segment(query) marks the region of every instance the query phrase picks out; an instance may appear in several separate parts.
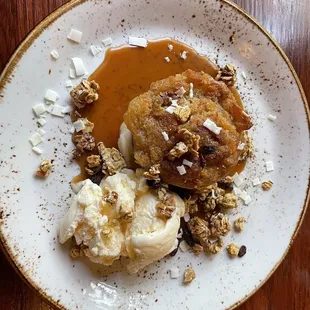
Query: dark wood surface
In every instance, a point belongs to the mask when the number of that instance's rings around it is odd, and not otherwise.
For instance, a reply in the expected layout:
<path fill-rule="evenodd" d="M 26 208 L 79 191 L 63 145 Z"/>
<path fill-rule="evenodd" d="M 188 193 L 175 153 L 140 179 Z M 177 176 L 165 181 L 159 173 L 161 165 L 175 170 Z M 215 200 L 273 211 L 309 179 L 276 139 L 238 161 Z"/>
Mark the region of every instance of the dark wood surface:
<path fill-rule="evenodd" d="M 310 0 L 235 0 L 235 2 L 258 19 L 277 40 L 289 57 L 299 75 L 307 96 L 310 102 L 310 21 L 309 17 L 310 7 Z M 264 286 L 244 304 L 237 309 L 242 310 L 303 310 L 310 309 L 310 212 L 307 212 L 303 225 L 289 253 L 281 265 Z M 0 0 L 0 71 L 3 69 L 11 54 L 29 31 L 46 16 L 55 9 L 66 2 L 66 0 Z M 21 280 L 10 266 L 3 254 L 0 254 L 0 309 L 6 310 L 10 309 L 41 310 L 50 309 L 34 291 Z"/>

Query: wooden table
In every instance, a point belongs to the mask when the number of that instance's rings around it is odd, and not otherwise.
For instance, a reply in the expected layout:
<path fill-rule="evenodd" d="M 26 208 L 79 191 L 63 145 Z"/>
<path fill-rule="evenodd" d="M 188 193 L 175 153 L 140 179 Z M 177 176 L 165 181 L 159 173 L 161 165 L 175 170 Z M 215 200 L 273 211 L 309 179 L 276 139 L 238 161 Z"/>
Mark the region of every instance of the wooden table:
<path fill-rule="evenodd" d="M 299 75 L 307 96 L 310 102 L 310 21 L 309 17 L 310 7 L 310 0 L 235 0 L 235 2 L 258 19 L 277 40 L 289 57 Z M 308 212 L 298 236 L 285 260 L 265 285 L 251 298 L 238 309 L 240 310 L 302 310 L 310 309 L 310 212 Z M 28 32 L 32 30 L 34 26 L 55 9 L 66 2 L 66 0 L 0 0 L 0 71 L 2 70 L 9 57 Z M 6 310 L 11 309 L 39 310 L 50 309 L 35 292 L 19 279 L 4 256 L 0 253 L 0 309 Z"/>

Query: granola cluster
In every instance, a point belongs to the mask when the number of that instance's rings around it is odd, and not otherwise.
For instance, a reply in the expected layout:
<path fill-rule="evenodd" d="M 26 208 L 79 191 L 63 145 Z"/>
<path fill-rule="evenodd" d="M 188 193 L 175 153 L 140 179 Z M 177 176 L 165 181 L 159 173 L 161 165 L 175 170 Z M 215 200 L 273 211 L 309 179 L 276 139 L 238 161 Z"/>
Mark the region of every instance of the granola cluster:
<path fill-rule="evenodd" d="M 71 90 L 70 94 L 72 98 L 74 103 L 78 108 L 82 108 L 87 105 L 92 103 L 98 100 L 99 97 L 98 92 L 99 88 L 100 90 L 99 84 L 94 81 L 83 80 L 83 81 L 74 88 Z"/>
<path fill-rule="evenodd" d="M 191 108 L 188 106 L 183 106 L 185 107 L 178 106 L 174 111 L 174 113 L 177 119 L 180 123 L 186 123 L 189 118 L 191 114 Z"/>
<path fill-rule="evenodd" d="M 40 164 L 40 166 L 36 171 L 35 175 L 38 177 L 43 178 L 47 178 L 50 174 L 52 166 L 53 168 L 53 163 L 51 161 L 47 160 L 43 160 Z"/>
<path fill-rule="evenodd" d="M 221 68 L 218 72 L 216 78 L 215 76 L 215 80 L 219 81 L 223 81 L 227 86 L 234 86 L 235 82 L 236 84 L 237 77 L 237 73 L 236 68 L 232 65 L 228 64 L 223 68 Z"/>
<path fill-rule="evenodd" d="M 248 158 L 252 158 L 254 154 L 254 149 L 253 140 L 252 138 L 248 136 L 247 132 L 243 132 L 240 139 L 240 146 L 241 151 L 239 156 L 239 160 L 242 161 L 246 160 Z"/>
<path fill-rule="evenodd" d="M 175 202 L 172 196 L 168 190 L 163 186 L 161 186 L 157 191 L 159 201 L 156 206 L 157 209 L 157 213 L 159 217 L 163 217 L 167 219 L 170 219 L 175 211 L 176 209 Z"/>

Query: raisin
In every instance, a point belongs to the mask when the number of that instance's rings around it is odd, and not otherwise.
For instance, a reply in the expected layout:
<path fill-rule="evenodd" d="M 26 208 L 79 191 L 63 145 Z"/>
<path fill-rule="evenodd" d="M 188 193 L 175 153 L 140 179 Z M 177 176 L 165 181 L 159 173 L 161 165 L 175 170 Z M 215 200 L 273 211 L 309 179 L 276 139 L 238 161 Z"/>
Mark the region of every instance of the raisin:
<path fill-rule="evenodd" d="M 246 253 L 247 249 L 246 246 L 242 245 L 239 250 L 238 255 L 238 257 L 243 257 Z"/>
<path fill-rule="evenodd" d="M 147 185 L 152 188 L 156 189 L 160 187 L 161 186 L 161 182 L 160 181 L 152 180 L 146 180 Z"/>
<path fill-rule="evenodd" d="M 98 173 L 94 175 L 89 177 L 90 180 L 94 183 L 98 185 L 99 185 L 104 176 L 105 175 L 101 172 Z"/>
<path fill-rule="evenodd" d="M 169 190 L 170 190 L 175 193 L 179 195 L 182 199 L 188 199 L 191 195 L 191 191 L 187 189 L 181 188 L 173 185 L 169 185 Z"/>
<path fill-rule="evenodd" d="M 206 155 L 215 153 L 216 151 L 216 147 L 211 145 L 206 145 L 208 146 L 201 146 L 199 149 L 199 153 Z"/>
<path fill-rule="evenodd" d="M 226 183 L 228 182 L 219 181 L 218 184 L 219 187 L 225 190 L 232 191 L 233 189 L 233 183 Z"/>
<path fill-rule="evenodd" d="M 183 227 L 183 232 L 182 236 L 183 240 L 185 240 L 190 247 L 193 247 L 195 244 L 193 237 L 190 231 L 187 227 Z"/>

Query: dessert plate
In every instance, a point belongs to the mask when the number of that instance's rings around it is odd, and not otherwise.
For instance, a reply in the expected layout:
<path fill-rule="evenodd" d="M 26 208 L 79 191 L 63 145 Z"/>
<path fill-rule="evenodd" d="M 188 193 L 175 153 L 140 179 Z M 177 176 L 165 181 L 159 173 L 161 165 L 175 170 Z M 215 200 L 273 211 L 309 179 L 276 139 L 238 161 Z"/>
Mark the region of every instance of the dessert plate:
<path fill-rule="evenodd" d="M 309 173 L 310 161 L 309 138 L 309 112 L 302 87 L 291 65 L 281 49 L 258 23 L 232 3 L 223 0 L 189 1 L 172 0 L 168 1 L 121 0 L 85 1 L 74 0 L 57 10 L 36 27 L 15 52 L 1 76 L 0 83 L 0 112 L 1 182 L 0 197 L 1 219 L 0 233 L 3 249 L 21 276 L 25 279 L 54 306 L 63 309 L 219 309 L 234 308 L 257 290 L 269 277 L 284 258 L 301 224 L 309 198 Z M 247 206 L 241 206 L 232 217 L 245 216 L 247 220 L 245 230 L 241 234 L 233 233 L 225 238 L 225 245 L 232 241 L 247 248 L 247 254 L 242 258 L 230 259 L 225 250 L 213 257 L 204 256 L 196 257 L 189 253 L 178 253 L 175 257 L 164 259 L 136 275 L 129 275 L 122 266 L 122 260 L 109 268 L 91 264 L 82 259 L 72 260 L 68 254 L 70 245 L 61 246 L 58 241 L 58 223 L 66 212 L 72 199 L 70 181 L 78 172 L 78 166 L 70 161 L 73 148 L 70 131 L 71 121 L 68 115 L 63 118 L 48 115 L 46 119 L 44 141 L 40 146 L 44 152 L 41 156 L 33 152 L 28 139 L 37 129 L 36 118 L 32 110 L 33 106 L 44 101 L 45 92 L 49 89 L 56 91 L 60 97 L 56 104 L 65 106 L 71 103 L 65 86 L 72 57 L 81 57 L 91 73 L 103 61 L 105 48 L 101 41 L 109 36 L 113 39 L 113 47 L 127 43 L 129 35 L 150 39 L 172 37 L 192 46 L 200 53 L 205 54 L 221 65 L 232 62 L 238 69 L 238 88 L 246 108 L 253 117 L 255 126 L 251 131 L 255 146 L 255 159 L 248 163 L 244 174 L 246 189 L 253 201 Z M 177 266 L 183 272 L 191 264 L 198 277 L 188 286 L 182 285 L 182 277 L 174 280 L 170 279 L 169 268 Z M 45 181 L 34 178 L 34 172 L 41 160 L 46 158 L 54 159 L 55 169 Z M 82 42 L 78 45 L 66 39 L 72 27 L 83 32 Z M 258 177 L 263 181 L 272 180 L 273 188 L 265 193 L 260 186 L 253 187 L 252 180 Z M 104 48 L 95 58 L 89 51 L 92 44 Z M 266 172 L 265 161 L 273 161 L 274 171 Z M 56 48 L 60 57 L 55 61 L 49 53 Z M 274 122 L 267 118 L 270 114 L 278 117 Z"/>

